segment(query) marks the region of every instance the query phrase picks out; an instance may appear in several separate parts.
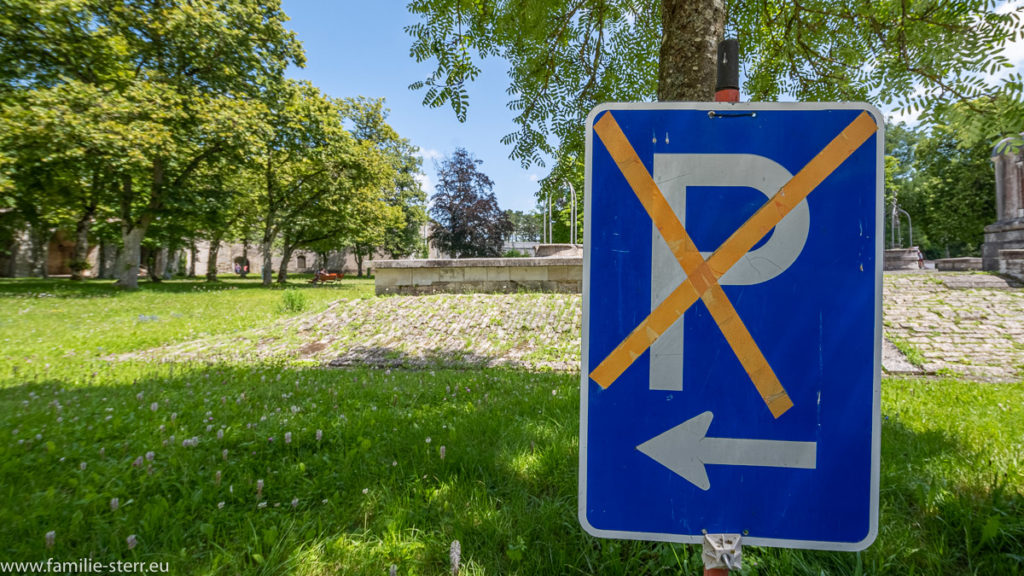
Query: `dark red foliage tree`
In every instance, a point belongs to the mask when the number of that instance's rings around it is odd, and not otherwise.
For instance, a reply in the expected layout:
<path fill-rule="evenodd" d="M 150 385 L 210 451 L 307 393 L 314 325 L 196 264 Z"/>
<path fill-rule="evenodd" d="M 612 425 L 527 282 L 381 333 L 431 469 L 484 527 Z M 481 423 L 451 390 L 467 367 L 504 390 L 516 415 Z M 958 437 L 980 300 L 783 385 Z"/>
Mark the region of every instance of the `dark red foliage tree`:
<path fill-rule="evenodd" d="M 511 234 L 513 227 L 511 220 L 499 207 L 493 191 L 493 181 L 477 167 L 483 163 L 463 148 L 457 148 L 450 157 L 446 157 L 436 168 L 439 181 L 432 199 L 431 215 L 435 223 L 429 238 L 438 249 L 456 258 L 475 257 L 493 257 L 501 255 L 503 240 Z"/>

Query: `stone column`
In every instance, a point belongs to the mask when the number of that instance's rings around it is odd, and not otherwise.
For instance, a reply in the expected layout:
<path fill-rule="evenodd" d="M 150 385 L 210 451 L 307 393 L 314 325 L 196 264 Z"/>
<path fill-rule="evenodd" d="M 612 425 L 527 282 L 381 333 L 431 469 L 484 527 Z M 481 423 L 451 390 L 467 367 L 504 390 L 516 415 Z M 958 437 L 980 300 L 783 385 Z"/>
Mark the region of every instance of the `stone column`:
<path fill-rule="evenodd" d="M 985 227 L 984 236 L 985 240 L 982 249 L 983 269 L 991 271 L 1001 271 L 1001 252 L 1005 250 L 1017 250 L 1024 249 L 1024 149 L 1019 138 L 1007 138 L 995 146 L 992 156 L 996 180 L 996 222 Z"/>

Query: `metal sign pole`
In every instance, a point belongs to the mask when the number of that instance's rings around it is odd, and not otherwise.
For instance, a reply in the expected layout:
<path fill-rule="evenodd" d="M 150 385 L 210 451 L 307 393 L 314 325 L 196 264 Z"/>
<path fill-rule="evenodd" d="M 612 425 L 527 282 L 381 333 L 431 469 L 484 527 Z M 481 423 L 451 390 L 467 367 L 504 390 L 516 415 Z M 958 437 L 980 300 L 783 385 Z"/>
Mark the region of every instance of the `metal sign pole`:
<path fill-rule="evenodd" d="M 708 534 L 704 533 L 702 556 L 704 567 L 704 576 L 727 576 L 730 571 L 740 569 L 742 556 L 741 534 Z M 726 39 L 719 43 L 717 75 L 715 102 L 739 102 L 738 40 L 734 39 Z"/>
<path fill-rule="evenodd" d="M 704 566 L 704 576 L 728 576 L 729 571 L 739 571 L 742 567 L 742 546 L 740 534 L 705 534 L 703 541 L 702 558 Z"/>

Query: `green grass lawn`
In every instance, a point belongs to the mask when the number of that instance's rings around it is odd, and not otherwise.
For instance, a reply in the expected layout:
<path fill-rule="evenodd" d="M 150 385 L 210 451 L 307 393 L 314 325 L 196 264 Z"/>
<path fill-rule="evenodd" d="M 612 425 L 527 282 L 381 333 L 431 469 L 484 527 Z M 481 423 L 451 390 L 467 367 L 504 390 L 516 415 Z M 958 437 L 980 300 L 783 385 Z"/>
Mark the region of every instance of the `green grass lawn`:
<path fill-rule="evenodd" d="M 76 365 L 89 359 L 207 336 L 242 331 L 267 324 L 288 315 L 282 308 L 286 289 L 298 291 L 306 303 L 306 311 L 318 311 L 334 300 L 373 297 L 373 281 L 369 279 L 346 279 L 338 283 L 314 286 L 308 282 L 312 275 L 293 275 L 287 286 L 262 287 L 258 277 L 240 278 L 228 274 L 215 284 L 199 280 L 173 280 L 155 284 L 143 281 L 138 292 L 116 290 L 108 279 L 71 282 L 66 280 L 0 279 L 0 357 L 15 363 L 38 362 L 55 364 L 58 359 Z"/>
<path fill-rule="evenodd" d="M 143 286 L 139 293 L 118 293 L 106 282 L 0 281 L 0 561 L 78 560 L 163 562 L 174 574 L 387 574 L 393 564 L 398 574 L 450 574 L 451 542 L 460 541 L 462 574 L 701 574 L 699 547 L 596 539 L 585 534 L 576 521 L 579 392 L 577 375 L 499 370 L 333 370 L 286 364 L 241 365 L 110 362 L 107 355 L 266 325 L 295 313 L 281 310 L 285 291 L 260 289 L 254 280 L 228 280 L 214 287 L 182 281 Z M 858 554 L 746 548 L 744 574 L 1021 574 L 1024 561 L 1024 384 L 982 385 L 959 381 L 884 380 L 880 531 L 875 545 Z M 314 287 L 297 280 L 308 311 L 319 311 L 336 298 L 372 298 L 372 282 L 345 280 L 340 287 Z"/>

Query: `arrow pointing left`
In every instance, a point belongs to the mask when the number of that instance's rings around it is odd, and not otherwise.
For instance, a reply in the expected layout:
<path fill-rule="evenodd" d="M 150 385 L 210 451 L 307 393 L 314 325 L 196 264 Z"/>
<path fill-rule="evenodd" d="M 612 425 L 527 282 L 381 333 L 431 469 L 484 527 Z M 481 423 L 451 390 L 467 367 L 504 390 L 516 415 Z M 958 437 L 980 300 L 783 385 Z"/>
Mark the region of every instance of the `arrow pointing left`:
<path fill-rule="evenodd" d="M 705 437 L 713 417 L 713 412 L 706 411 L 636 447 L 637 449 L 703 490 L 707 490 L 711 487 L 704 465 L 711 464 L 741 466 L 757 466 L 812 469 L 816 468 L 816 442 L 784 441 Z"/>

